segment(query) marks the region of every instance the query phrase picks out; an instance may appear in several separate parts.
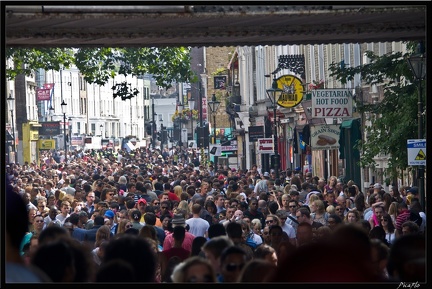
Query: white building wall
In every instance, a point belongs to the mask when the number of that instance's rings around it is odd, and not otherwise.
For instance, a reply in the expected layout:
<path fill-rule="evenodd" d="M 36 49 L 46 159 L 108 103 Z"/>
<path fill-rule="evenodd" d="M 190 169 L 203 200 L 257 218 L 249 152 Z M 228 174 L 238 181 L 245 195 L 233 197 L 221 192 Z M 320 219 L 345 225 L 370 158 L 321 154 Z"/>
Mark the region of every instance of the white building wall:
<path fill-rule="evenodd" d="M 72 125 L 72 135 L 78 135 L 85 134 L 100 135 L 102 130 L 103 137 L 124 137 L 131 134 L 135 135 L 139 139 L 144 139 L 145 126 L 144 119 L 144 105 L 150 105 L 149 101 L 145 102 L 143 92 L 149 93 L 150 82 L 146 80 L 146 87 L 143 79 L 139 79 L 131 76 L 125 77 L 121 75 L 109 80 L 108 83 L 102 86 L 95 84 L 86 83 L 87 111 L 87 115 L 80 115 L 80 109 L 79 70 L 75 67 L 60 72 L 54 71 L 46 71 L 45 79 L 47 83 L 55 83 L 52 99 L 52 105 L 54 109 L 53 121 L 59 121 L 63 122 L 63 116 L 60 105 L 63 99 L 67 104 L 66 108 L 67 128 L 69 124 Z M 135 97 L 130 100 L 123 100 L 119 97 L 113 98 L 113 92 L 112 88 L 115 83 L 119 83 L 124 81 L 131 84 L 132 89 L 136 88 L 140 93 Z M 36 103 L 31 101 L 37 97 L 31 98 L 31 94 L 29 94 L 27 105 L 29 115 L 34 115 L 32 107 Z M 50 102 L 46 101 L 45 108 L 47 112 L 49 110 Z M 60 83 L 60 73 L 62 78 L 62 83 Z"/>

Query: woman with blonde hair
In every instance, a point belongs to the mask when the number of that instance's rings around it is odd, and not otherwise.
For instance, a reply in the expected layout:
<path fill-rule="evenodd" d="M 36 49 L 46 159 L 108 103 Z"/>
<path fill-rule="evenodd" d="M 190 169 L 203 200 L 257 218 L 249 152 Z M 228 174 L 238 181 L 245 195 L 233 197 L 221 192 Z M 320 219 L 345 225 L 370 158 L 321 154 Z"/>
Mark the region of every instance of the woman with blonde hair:
<path fill-rule="evenodd" d="M 175 213 L 178 214 L 181 212 L 181 213 L 186 215 L 185 218 L 187 219 L 191 217 L 192 217 L 192 215 L 189 204 L 188 203 L 186 200 L 181 200 L 183 201 L 180 201 L 176 209 L 175 208 Z"/>
<path fill-rule="evenodd" d="M 398 212 L 398 202 L 393 201 L 395 202 L 390 203 L 387 213 L 389 214 L 391 218 L 393 223 L 395 223 L 397 218 Z"/>
<path fill-rule="evenodd" d="M 333 214 L 337 211 L 335 211 L 335 206 L 331 205 L 328 205 L 325 210 L 327 210 L 325 211 L 329 214 Z"/>
<path fill-rule="evenodd" d="M 328 225 L 328 217 L 329 215 L 325 210 L 324 202 L 322 200 L 318 199 L 316 200 L 314 200 L 310 205 L 311 212 L 310 216 L 312 220 L 320 223 L 324 225 Z"/>
<path fill-rule="evenodd" d="M 255 218 L 251 220 L 251 228 L 254 233 L 262 237 L 262 225 L 261 221 L 257 218 Z"/>
<path fill-rule="evenodd" d="M 330 192 L 334 192 L 336 190 L 337 178 L 336 176 L 331 176 L 328 181 L 328 182 L 324 187 L 324 195 L 325 195 Z"/>
<path fill-rule="evenodd" d="M 174 186 L 173 190 L 175 194 L 176 194 L 180 201 L 181 199 L 181 195 L 183 191 L 183 188 L 179 185 L 175 185 L 177 186 Z"/>
<path fill-rule="evenodd" d="M 309 207 L 309 209 L 311 205 L 315 200 L 319 200 L 320 199 L 318 195 L 313 193 L 312 192 L 309 196 L 309 198 L 306 198 L 306 203 Z"/>
<path fill-rule="evenodd" d="M 288 196 L 291 188 L 291 184 L 287 184 L 285 185 L 283 190 L 284 194 L 288 194 Z"/>

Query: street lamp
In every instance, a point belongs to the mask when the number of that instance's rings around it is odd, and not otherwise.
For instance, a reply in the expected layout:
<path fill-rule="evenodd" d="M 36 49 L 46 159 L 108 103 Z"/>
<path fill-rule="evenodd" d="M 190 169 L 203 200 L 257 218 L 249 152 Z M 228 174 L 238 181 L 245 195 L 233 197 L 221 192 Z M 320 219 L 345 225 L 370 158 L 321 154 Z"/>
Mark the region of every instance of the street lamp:
<path fill-rule="evenodd" d="M 280 163 L 278 149 L 278 135 L 277 131 L 276 114 L 277 102 L 279 98 L 283 91 L 283 90 L 278 88 L 277 81 L 275 77 L 274 76 L 272 84 L 272 88 L 267 89 L 266 92 L 269 98 L 273 104 L 273 115 L 274 137 L 274 164 L 275 178 L 279 180 L 279 165 Z"/>
<path fill-rule="evenodd" d="M 51 105 L 49 109 L 49 114 L 51 118 L 51 122 L 54 114 L 54 109 Z"/>
<path fill-rule="evenodd" d="M 179 117 L 177 121 L 179 129 L 179 140 L 177 140 L 179 144 L 180 143 L 183 144 L 184 139 L 182 139 L 183 120 L 181 118 L 181 114 L 183 110 L 184 106 L 182 103 L 178 103 L 177 106 L 177 110 L 179 114 Z M 187 143 L 187 138 L 186 141 Z"/>
<path fill-rule="evenodd" d="M 100 125 L 101 139 L 103 136 L 103 126 L 101 123 Z M 132 135 L 132 134 L 131 133 L 131 135 Z"/>
<path fill-rule="evenodd" d="M 211 112 L 213 115 L 213 144 L 216 144 L 216 113 L 221 103 L 221 102 L 216 100 L 216 96 L 214 93 L 212 96 L 212 100 L 208 102 Z"/>
<path fill-rule="evenodd" d="M 14 162 L 17 163 L 17 158 L 16 145 L 15 132 L 14 119 L 14 115 L 13 113 L 15 105 L 15 99 L 13 98 L 11 93 L 10 93 L 8 98 L 7 99 L 8 106 L 10 110 L 11 116 L 12 127 L 13 145 L 14 158 Z"/>
<path fill-rule="evenodd" d="M 191 139 L 194 139 L 193 132 L 193 122 L 192 111 L 195 107 L 195 100 L 192 95 L 191 98 L 188 100 L 189 108 L 191 112 Z"/>
<path fill-rule="evenodd" d="M 61 105 L 61 107 L 63 115 L 63 126 L 64 138 L 65 156 L 65 163 L 67 163 L 67 148 L 66 131 L 66 107 L 67 105 L 64 100 L 62 100 Z"/>
<path fill-rule="evenodd" d="M 423 139 L 423 131 L 424 133 L 423 124 L 423 109 L 422 82 L 426 76 L 426 57 L 424 53 L 424 47 L 422 42 L 420 42 L 417 47 L 417 52 L 406 59 L 410 68 L 418 84 L 418 139 Z M 418 168 L 419 189 L 420 197 L 420 202 L 423 208 L 425 208 L 425 200 L 424 177 L 424 166 L 420 165 Z"/>

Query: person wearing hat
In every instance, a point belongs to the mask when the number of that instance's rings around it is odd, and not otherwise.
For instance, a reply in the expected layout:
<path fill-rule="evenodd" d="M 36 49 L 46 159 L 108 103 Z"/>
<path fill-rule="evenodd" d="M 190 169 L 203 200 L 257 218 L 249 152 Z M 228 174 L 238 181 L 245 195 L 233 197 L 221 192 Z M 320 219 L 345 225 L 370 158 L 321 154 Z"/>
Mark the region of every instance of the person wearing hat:
<path fill-rule="evenodd" d="M 412 198 L 418 198 L 419 196 L 418 197 L 419 192 L 418 191 L 418 187 L 416 186 L 415 186 L 411 187 L 411 188 L 407 190 L 407 194 L 409 195 L 410 193 L 412 196 Z"/>
<path fill-rule="evenodd" d="M 195 238 L 195 236 L 187 231 L 185 233 L 185 237 L 183 241 L 182 248 L 183 248 L 189 251 L 192 251 L 192 245 L 193 241 Z M 181 226 L 186 227 L 186 222 L 185 217 L 181 214 L 174 214 L 174 216 L 171 221 L 173 228 L 177 226 Z M 174 238 L 173 233 L 170 233 L 166 235 L 163 245 L 163 251 L 170 249 L 174 246 L 175 242 Z"/>
<path fill-rule="evenodd" d="M 137 202 L 137 208 L 140 212 L 141 214 L 140 223 L 144 224 L 145 223 L 144 218 L 144 216 L 146 212 L 147 202 L 144 198 L 140 198 Z"/>
<path fill-rule="evenodd" d="M 373 185 L 374 193 L 374 194 L 380 192 L 382 188 L 382 185 L 380 183 L 376 183 Z"/>
<path fill-rule="evenodd" d="M 111 210 L 107 210 L 104 215 L 104 224 L 110 227 L 110 231 L 112 235 L 115 235 L 117 230 L 117 223 L 115 220 L 115 213 Z"/>

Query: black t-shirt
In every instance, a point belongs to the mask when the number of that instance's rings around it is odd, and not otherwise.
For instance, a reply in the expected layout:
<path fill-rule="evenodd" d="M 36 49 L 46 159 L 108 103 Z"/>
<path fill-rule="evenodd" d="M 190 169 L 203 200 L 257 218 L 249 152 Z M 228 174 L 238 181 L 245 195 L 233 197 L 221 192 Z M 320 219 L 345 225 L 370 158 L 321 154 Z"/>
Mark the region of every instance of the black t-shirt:
<path fill-rule="evenodd" d="M 251 221 L 256 218 L 257 219 L 259 219 L 261 221 L 263 229 L 265 226 L 265 217 L 263 213 L 259 211 L 253 212 L 249 211 L 251 210 L 247 210 L 243 212 L 244 216 L 249 218 Z"/>

